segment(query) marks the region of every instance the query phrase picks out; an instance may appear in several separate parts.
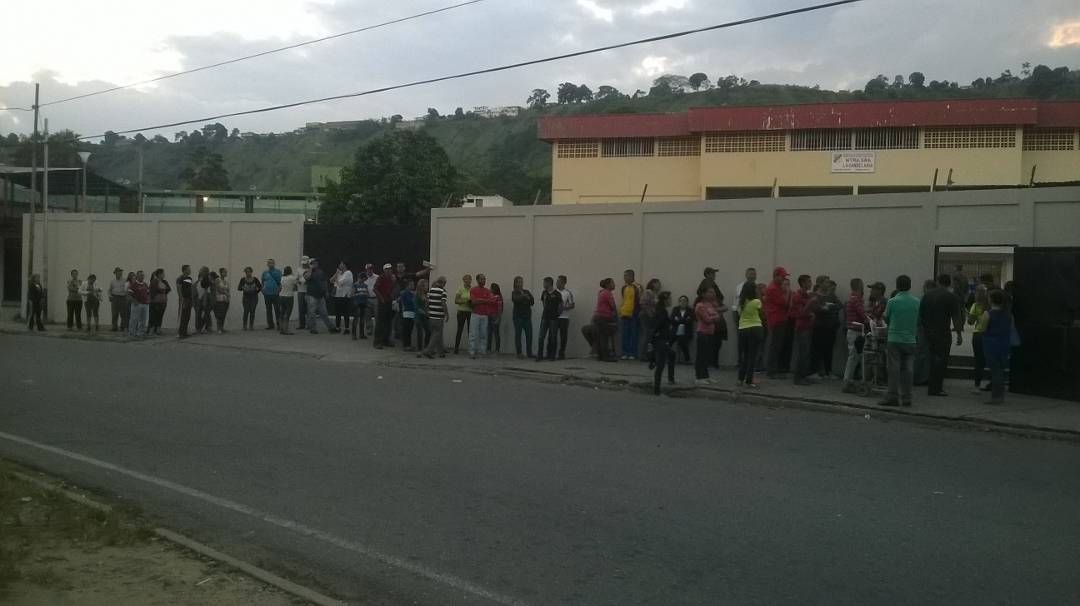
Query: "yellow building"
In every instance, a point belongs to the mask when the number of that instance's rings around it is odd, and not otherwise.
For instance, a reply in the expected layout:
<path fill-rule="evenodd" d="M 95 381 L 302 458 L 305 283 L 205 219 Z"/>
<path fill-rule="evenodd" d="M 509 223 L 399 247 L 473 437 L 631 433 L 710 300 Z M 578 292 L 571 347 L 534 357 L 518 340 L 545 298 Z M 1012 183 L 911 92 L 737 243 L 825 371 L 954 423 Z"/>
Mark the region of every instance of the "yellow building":
<path fill-rule="evenodd" d="M 539 138 L 552 143 L 552 202 L 558 204 L 719 199 L 879 193 L 1012 187 L 1037 183 L 1080 182 L 1080 102 L 1049 102 L 1025 99 L 884 101 L 773 106 L 692 108 L 685 113 L 546 116 L 539 123 Z"/>

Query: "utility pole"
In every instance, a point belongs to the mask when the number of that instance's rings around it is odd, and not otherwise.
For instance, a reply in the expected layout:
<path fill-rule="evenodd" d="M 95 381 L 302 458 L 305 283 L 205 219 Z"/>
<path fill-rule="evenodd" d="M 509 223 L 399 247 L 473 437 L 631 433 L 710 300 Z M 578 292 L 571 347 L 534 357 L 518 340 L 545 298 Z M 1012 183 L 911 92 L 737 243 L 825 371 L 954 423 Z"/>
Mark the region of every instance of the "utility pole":
<path fill-rule="evenodd" d="M 145 209 L 143 189 L 143 151 L 142 144 L 137 143 L 138 159 L 138 213 L 144 213 Z"/>
<path fill-rule="evenodd" d="M 47 285 L 49 277 L 49 259 L 48 255 L 49 247 L 49 222 L 48 215 L 49 193 L 49 133 L 48 118 L 44 118 L 43 162 L 44 166 L 43 183 L 43 227 L 42 250 L 43 261 L 42 272 L 43 282 Z M 45 321 L 48 322 L 52 319 L 47 304 L 44 310 Z"/>
<path fill-rule="evenodd" d="M 33 277 L 34 264 L 37 196 L 37 149 L 39 106 L 39 84 L 35 82 L 35 97 L 33 106 L 34 116 L 33 132 L 31 137 L 32 157 L 31 191 L 30 202 L 30 221 L 28 272 L 27 278 Z M 47 301 L 48 283 L 43 283 L 43 290 L 45 297 L 45 304 L 47 309 Z"/>

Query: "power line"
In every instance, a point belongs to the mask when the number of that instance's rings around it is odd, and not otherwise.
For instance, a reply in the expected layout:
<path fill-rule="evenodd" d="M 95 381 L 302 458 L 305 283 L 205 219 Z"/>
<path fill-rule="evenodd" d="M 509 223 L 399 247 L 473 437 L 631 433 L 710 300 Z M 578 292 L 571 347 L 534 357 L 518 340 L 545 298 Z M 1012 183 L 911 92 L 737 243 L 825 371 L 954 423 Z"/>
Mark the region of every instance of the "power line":
<path fill-rule="evenodd" d="M 39 104 L 44 107 L 104 94 L 120 90 L 152 83 L 172 78 L 232 64 L 334 39 L 356 34 L 428 16 L 479 3 L 486 0 L 469 0 L 463 2 L 363 27 L 252 54 L 160 76 L 145 80 L 113 87 Z"/>
<path fill-rule="evenodd" d="M 817 11 L 838 6 L 857 3 L 863 0 L 835 0 L 835 1 L 724 23 L 579 51 L 499 66 L 366 90 L 236 112 L 118 131 L 113 132 L 118 135 L 212 121 L 221 119 L 269 112 L 317 103 L 364 96 L 390 91 L 479 75 L 500 72 L 527 66 L 562 60 L 622 48 L 672 39 L 700 33 L 766 21 L 793 15 Z M 101 138 L 104 134 L 78 137 L 81 140 Z"/>

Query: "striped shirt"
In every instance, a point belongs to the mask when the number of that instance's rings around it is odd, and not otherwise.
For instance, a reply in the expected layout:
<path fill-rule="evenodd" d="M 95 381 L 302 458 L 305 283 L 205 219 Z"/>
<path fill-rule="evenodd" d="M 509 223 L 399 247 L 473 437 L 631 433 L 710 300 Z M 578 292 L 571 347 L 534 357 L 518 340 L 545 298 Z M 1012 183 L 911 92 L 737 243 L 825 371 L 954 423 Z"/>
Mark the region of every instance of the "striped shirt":
<path fill-rule="evenodd" d="M 429 288 L 427 299 L 427 311 L 429 319 L 441 321 L 445 319 L 446 309 L 447 294 L 445 290 L 436 286 Z"/>

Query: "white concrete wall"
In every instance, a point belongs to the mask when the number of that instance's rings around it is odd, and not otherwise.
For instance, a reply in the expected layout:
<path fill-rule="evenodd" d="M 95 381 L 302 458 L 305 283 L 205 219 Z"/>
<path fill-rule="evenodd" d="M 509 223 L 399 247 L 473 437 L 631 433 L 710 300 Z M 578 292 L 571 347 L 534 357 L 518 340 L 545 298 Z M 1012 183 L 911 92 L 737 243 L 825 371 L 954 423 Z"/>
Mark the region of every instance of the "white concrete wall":
<path fill-rule="evenodd" d="M 460 285 L 461 274 L 481 272 L 502 286 L 508 302 L 502 325 L 503 351 L 513 351 L 509 296 L 514 275 L 522 275 L 528 287 L 538 294 L 543 277 L 566 274 L 579 302 L 572 320 L 569 354 L 582 355 L 587 348 L 579 327 L 590 320 L 601 278 L 611 277 L 620 283 L 623 270 L 634 269 L 642 283 L 656 276 L 675 297 L 693 294 L 706 265 L 720 268 L 717 280 L 730 305 L 738 297 L 734 290 L 747 266 L 757 267 L 760 281 L 767 281 L 774 265 L 781 264 L 794 274 L 829 274 L 838 284 L 842 298 L 852 276 L 893 285 L 896 276 L 906 272 L 917 286 L 933 274 L 936 245 L 1080 246 L 1080 187 L 853 196 L 620 204 L 521 206 L 496 209 L 438 209 L 432 210 L 431 253 L 439 275 L 446 275 L 451 293 Z M 734 343 L 727 343 L 723 355 L 728 363 L 734 362 Z M 539 321 L 539 309 L 534 307 L 534 321 Z"/>
<path fill-rule="evenodd" d="M 222 266 L 228 268 L 233 297 L 226 325 L 240 327 L 242 310 L 236 286 L 245 266 L 252 266 L 257 277 L 265 268 L 266 258 L 275 258 L 279 269 L 291 264 L 297 270 L 302 252 L 304 215 L 259 214 L 167 215 L 145 214 L 51 214 L 49 218 L 49 312 L 53 321 L 63 322 L 66 318 L 66 285 L 71 269 L 79 269 L 80 280 L 95 273 L 103 289 L 107 289 L 114 267 L 120 266 L 125 272 L 143 270 L 148 278 L 156 268 L 162 268 L 174 287 L 163 323 L 166 329 L 176 329 L 178 308 L 174 282 L 183 264 L 191 265 L 195 274 L 203 264 L 215 271 Z M 39 216 L 36 225 L 34 260 L 34 272 L 44 276 L 43 243 L 43 224 Z M 28 282 L 29 238 L 29 215 L 23 217 L 23 282 Z M 106 301 L 99 312 L 103 323 L 107 322 L 109 306 Z M 264 319 L 263 304 L 261 300 L 257 318 Z"/>

